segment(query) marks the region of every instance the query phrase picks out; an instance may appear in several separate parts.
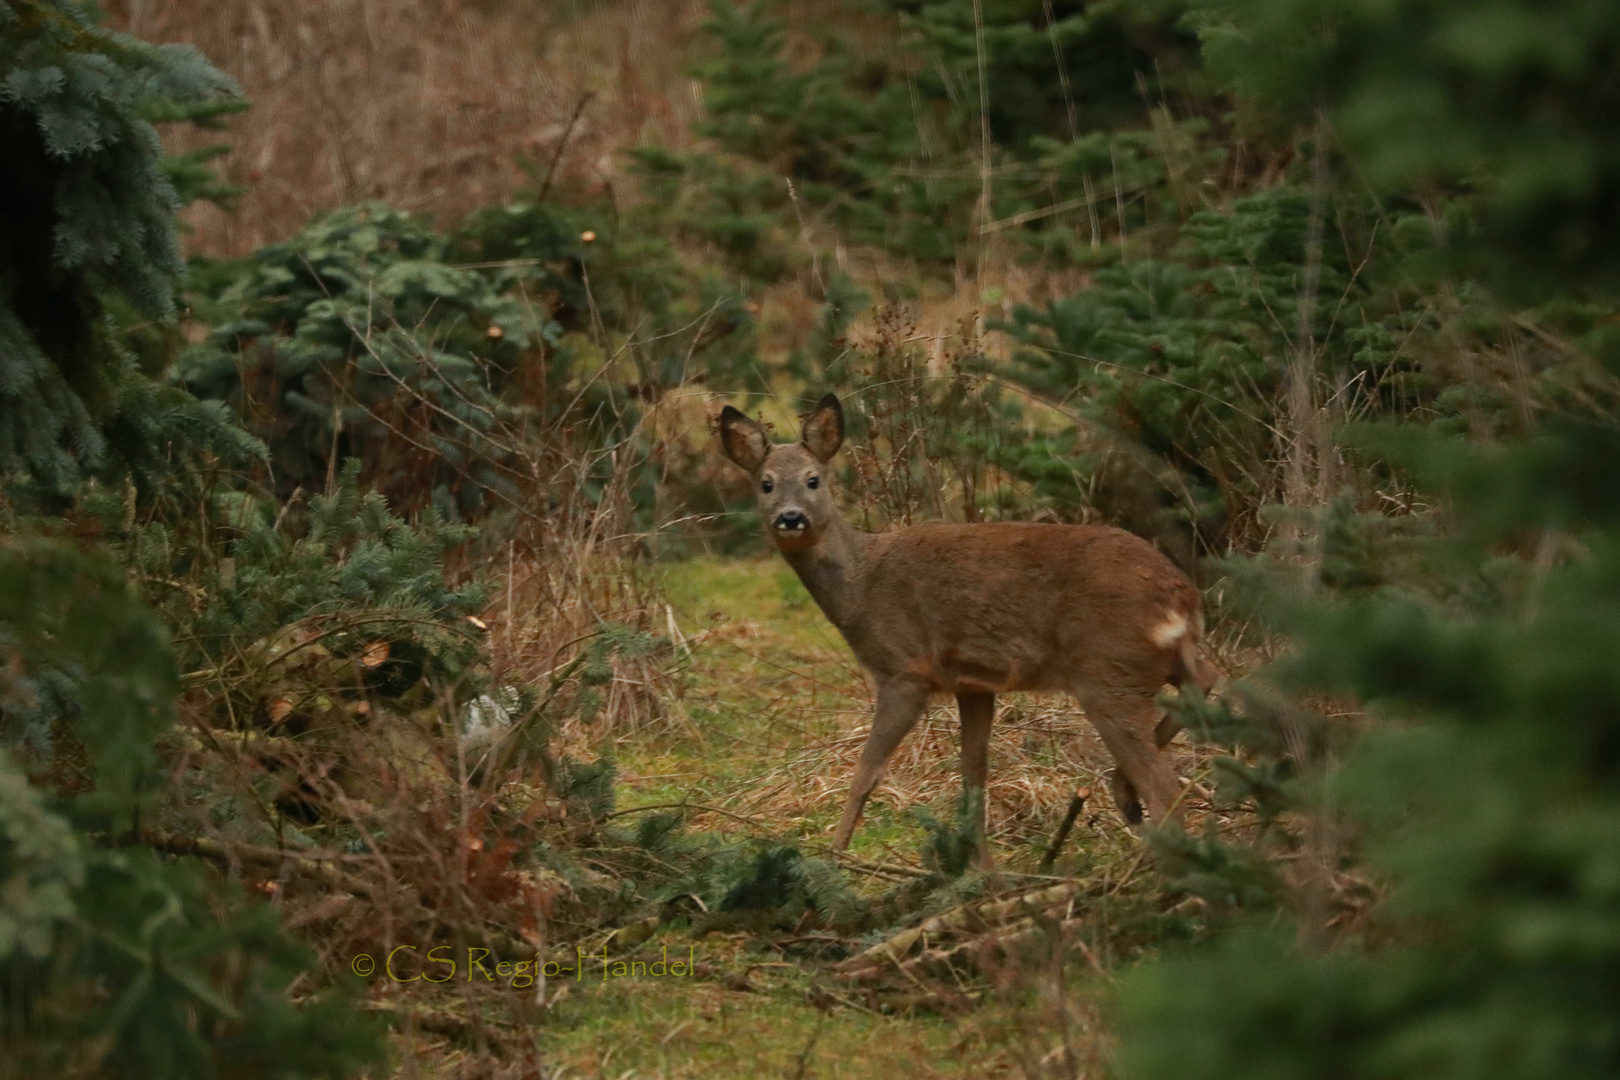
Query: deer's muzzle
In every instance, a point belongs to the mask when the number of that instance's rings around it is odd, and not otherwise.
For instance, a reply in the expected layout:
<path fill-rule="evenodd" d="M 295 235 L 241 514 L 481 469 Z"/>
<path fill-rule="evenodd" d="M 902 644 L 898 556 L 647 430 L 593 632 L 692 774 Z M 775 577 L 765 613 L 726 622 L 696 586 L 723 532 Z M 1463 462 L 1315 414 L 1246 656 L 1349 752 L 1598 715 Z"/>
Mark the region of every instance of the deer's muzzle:
<path fill-rule="evenodd" d="M 810 526 L 809 518 L 801 511 L 794 509 L 789 509 L 778 514 L 773 523 L 773 528 L 779 535 L 790 536 L 802 536 L 807 532 Z"/>

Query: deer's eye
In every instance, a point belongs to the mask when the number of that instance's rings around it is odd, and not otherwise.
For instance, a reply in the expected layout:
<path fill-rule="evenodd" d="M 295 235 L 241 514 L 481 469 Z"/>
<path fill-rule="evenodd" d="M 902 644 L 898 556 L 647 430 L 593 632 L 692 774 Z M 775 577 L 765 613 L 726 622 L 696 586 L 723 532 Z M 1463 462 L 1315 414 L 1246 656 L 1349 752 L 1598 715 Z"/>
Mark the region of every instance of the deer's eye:
<path fill-rule="evenodd" d="M 819 478 L 813 475 L 807 479 L 807 487 L 811 489 L 816 489 L 819 485 Z"/>
<path fill-rule="evenodd" d="M 772 492 L 774 485 L 771 479 L 768 478 L 761 481 L 761 492 L 768 494 Z"/>

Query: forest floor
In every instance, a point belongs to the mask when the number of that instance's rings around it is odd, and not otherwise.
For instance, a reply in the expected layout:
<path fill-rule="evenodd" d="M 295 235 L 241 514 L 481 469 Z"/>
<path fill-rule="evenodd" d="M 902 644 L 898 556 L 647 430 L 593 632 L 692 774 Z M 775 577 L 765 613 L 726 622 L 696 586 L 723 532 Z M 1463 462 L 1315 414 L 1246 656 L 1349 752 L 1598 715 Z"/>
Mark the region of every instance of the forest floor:
<path fill-rule="evenodd" d="M 789 568 L 775 559 L 698 558 L 668 566 L 663 590 L 689 654 L 673 721 L 616 739 L 619 811 L 686 804 L 694 827 L 739 840 L 792 843 L 813 855 L 828 838 L 870 719 L 871 685 Z M 1050 1025 L 1030 1032 L 1030 987 L 971 992 L 987 1006 L 953 1018 L 919 1011 L 887 1015 L 840 991 L 824 963 L 795 959 L 768 936 L 716 933 L 695 937 L 668 925 L 650 946 L 706 964 L 719 977 L 604 977 L 589 964 L 576 982 L 556 984 L 542 1038 L 548 1065 L 557 1077 L 896 1077 L 1043 1075 L 1037 1063 L 1053 1049 Z M 992 749 L 989 824 L 1000 867 L 1011 877 L 1031 872 L 1077 784 L 1105 793 L 1106 753 L 1072 701 L 1014 696 L 1002 699 Z M 869 863 L 916 867 L 927 832 L 907 811 L 918 806 L 951 821 L 959 791 L 954 703 L 940 699 L 903 746 L 869 807 L 851 853 Z M 1099 794 L 1076 829 L 1058 874 L 1129 873 L 1140 863 L 1141 844 Z M 1136 951 L 1141 942 L 1109 941 L 1121 913 L 1097 911 L 1094 968 L 1079 981 L 1081 996 L 1102 997 L 1114 965 Z M 1118 903 L 1140 910 L 1147 891 L 1133 890 Z M 1182 748 L 1183 772 L 1202 771 L 1202 762 Z M 874 893 L 891 882 L 876 880 L 868 884 Z"/>

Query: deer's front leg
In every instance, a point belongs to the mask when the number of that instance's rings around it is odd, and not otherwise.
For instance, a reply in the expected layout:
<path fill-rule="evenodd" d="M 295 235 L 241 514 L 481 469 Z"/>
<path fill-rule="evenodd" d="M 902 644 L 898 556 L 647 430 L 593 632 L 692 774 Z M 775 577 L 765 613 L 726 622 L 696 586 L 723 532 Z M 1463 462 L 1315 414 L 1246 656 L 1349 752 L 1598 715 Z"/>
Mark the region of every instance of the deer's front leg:
<path fill-rule="evenodd" d="M 991 693 L 957 694 L 961 726 L 961 762 L 964 789 L 963 795 L 972 817 L 970 825 L 973 830 L 979 864 L 987 869 L 993 865 L 993 859 L 986 833 L 986 797 L 989 740 L 995 707 L 995 695 Z"/>
<path fill-rule="evenodd" d="M 907 733 L 914 727 L 926 704 L 928 692 L 925 686 L 909 678 L 891 678 L 879 684 L 872 728 L 857 764 L 851 789 L 832 842 L 833 849 L 839 852 L 847 848 L 866 801 L 881 778 L 886 764 Z"/>
<path fill-rule="evenodd" d="M 1155 731 L 1159 710 L 1152 694 L 1138 689 L 1119 691 L 1091 691 L 1081 698 L 1087 715 L 1117 763 L 1111 778 L 1117 808 L 1128 823 L 1135 825 L 1141 822 L 1143 803 L 1156 828 L 1181 817 L 1180 784 L 1171 765 L 1171 758 L 1159 745 Z"/>

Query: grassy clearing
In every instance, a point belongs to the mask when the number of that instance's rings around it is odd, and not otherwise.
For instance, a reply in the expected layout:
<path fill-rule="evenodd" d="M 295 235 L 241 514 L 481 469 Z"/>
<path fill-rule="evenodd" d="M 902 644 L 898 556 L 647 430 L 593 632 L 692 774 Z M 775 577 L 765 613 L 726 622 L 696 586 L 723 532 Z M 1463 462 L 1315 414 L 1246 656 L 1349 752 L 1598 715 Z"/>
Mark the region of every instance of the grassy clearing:
<path fill-rule="evenodd" d="M 1086 919 L 1084 956 L 1055 981 L 1022 969 L 968 993 L 981 1007 L 952 1019 L 915 1009 L 853 991 L 821 963 L 795 958 L 790 936 L 725 933 L 691 937 L 681 921 L 669 924 L 638 955 L 693 952 L 707 968 L 700 978 L 609 977 L 588 966 L 583 981 L 558 983 L 540 1037 L 547 1062 L 562 1076 L 979 1076 L 1028 1074 L 1029 1063 L 1056 1053 L 1052 1035 L 1063 1025 L 1036 1021 L 1061 980 L 1067 1019 L 1096 1015 L 1094 1003 L 1075 1011 L 1073 994 L 1088 1002 L 1105 994 L 1114 970 L 1157 936 L 1158 901 L 1137 838 L 1122 826 L 1104 794 L 1108 756 L 1072 701 L 1014 696 L 1003 701 L 995 736 L 989 807 L 992 835 L 1004 873 L 1014 878 L 1031 873 L 1075 785 L 1090 785 L 1098 792 L 1056 872 L 1105 882 Z M 727 836 L 794 843 L 812 852 L 830 834 L 870 717 L 871 685 L 788 567 L 775 558 L 727 559 L 709 557 L 667 565 L 661 589 L 690 654 L 671 724 L 647 726 L 616 739 L 620 810 L 678 804 L 699 807 L 690 827 Z M 942 698 L 907 741 L 874 799 L 851 852 L 864 860 L 916 867 L 927 832 L 907 811 L 922 806 L 944 820 L 955 812 L 958 792 L 955 703 Z M 1082 1057 L 1098 1058 L 1103 1022 L 1075 1034 Z M 1203 757 L 1186 751 L 1183 773 L 1202 776 Z M 876 878 L 856 884 L 872 894 L 893 884 Z M 1200 803 L 1191 809 L 1195 830 L 1207 811 Z"/>
<path fill-rule="evenodd" d="M 683 704 L 691 722 L 689 731 L 675 730 L 622 742 L 618 749 L 625 806 L 683 800 L 715 806 L 758 821 L 764 830 L 808 837 L 831 820 L 830 802 L 838 777 L 825 776 L 824 757 L 853 736 L 871 694 L 849 651 L 820 614 L 789 569 L 778 561 L 701 559 L 674 565 L 664 586 L 678 626 L 692 650 Z"/>
<path fill-rule="evenodd" d="M 683 703 L 691 724 L 623 739 L 618 746 L 624 807 L 687 800 L 739 814 L 762 834 L 818 843 L 835 823 L 851 770 L 870 720 L 871 686 L 834 628 L 826 621 L 789 568 L 778 559 L 731 560 L 704 558 L 674 564 L 665 572 L 664 591 L 692 653 Z M 1090 786 L 1097 794 L 1068 857 L 1070 869 L 1102 852 L 1134 851 L 1137 843 L 1107 803 L 1105 775 L 1112 762 L 1076 705 L 1064 697 L 1011 695 L 1001 698 L 992 750 L 989 808 L 992 839 L 1009 869 L 1031 871 L 1076 786 Z M 855 840 L 854 853 L 912 864 L 925 831 L 905 817 L 909 807 L 923 807 L 943 818 L 955 812 L 959 789 L 955 702 L 940 697 L 897 754 Z M 1181 762 L 1184 775 L 1199 775 L 1203 761 L 1188 751 Z M 726 831 L 747 826 L 732 817 L 707 826 Z"/>

